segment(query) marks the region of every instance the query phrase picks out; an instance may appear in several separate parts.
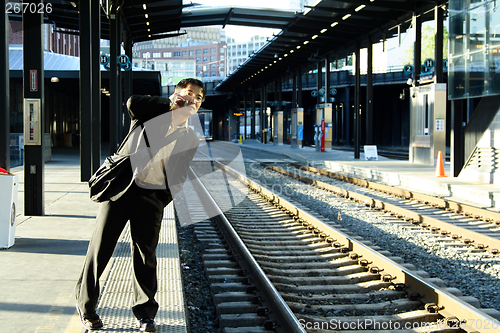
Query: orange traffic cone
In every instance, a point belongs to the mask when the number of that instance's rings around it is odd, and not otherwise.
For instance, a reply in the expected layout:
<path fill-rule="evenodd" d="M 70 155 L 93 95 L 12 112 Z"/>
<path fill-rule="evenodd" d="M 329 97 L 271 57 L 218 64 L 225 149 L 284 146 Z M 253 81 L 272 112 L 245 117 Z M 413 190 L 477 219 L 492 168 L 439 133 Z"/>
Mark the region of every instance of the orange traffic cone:
<path fill-rule="evenodd" d="M 443 159 L 441 151 L 438 152 L 438 153 L 436 169 L 436 177 L 446 177 L 444 169 Z"/>

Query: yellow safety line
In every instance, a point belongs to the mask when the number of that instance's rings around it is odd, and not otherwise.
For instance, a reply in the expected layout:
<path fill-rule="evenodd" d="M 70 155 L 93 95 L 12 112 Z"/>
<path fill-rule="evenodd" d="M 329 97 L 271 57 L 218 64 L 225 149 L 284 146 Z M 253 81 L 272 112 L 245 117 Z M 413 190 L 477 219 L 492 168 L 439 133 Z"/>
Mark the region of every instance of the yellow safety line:
<path fill-rule="evenodd" d="M 75 308 L 75 311 L 71 318 L 69 323 L 64 332 L 65 333 L 81 333 L 84 329 L 81 324 L 79 316 Z"/>

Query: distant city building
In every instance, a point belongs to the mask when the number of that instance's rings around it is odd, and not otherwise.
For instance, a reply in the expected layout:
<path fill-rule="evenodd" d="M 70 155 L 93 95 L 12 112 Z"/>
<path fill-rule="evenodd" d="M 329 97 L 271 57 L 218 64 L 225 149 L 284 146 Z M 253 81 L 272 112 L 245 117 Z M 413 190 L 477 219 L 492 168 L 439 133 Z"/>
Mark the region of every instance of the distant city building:
<path fill-rule="evenodd" d="M 220 79 L 225 78 L 226 68 L 226 43 L 206 43 L 186 42 L 176 47 L 166 48 L 147 49 L 139 51 L 139 56 L 133 59 L 133 67 L 143 69 L 160 71 L 162 78 L 162 85 L 175 84 L 182 78 L 189 77 L 197 77 L 205 81 Z"/>
<path fill-rule="evenodd" d="M 225 33 L 221 27 L 194 27 L 182 29 L 186 34 L 174 37 L 165 38 L 141 42 L 134 44 L 133 49 L 133 57 L 136 58 L 140 57 L 138 53 L 146 50 L 150 51 L 153 49 L 164 49 L 176 47 L 183 43 L 190 42 L 210 43 L 217 42 L 224 42 L 226 38 Z"/>
<path fill-rule="evenodd" d="M 47 51 L 60 54 L 75 56 L 79 56 L 79 40 L 78 31 L 67 29 L 62 29 L 55 30 L 55 26 L 52 24 L 44 24 L 44 40 L 43 47 L 44 51 Z M 23 43 L 22 22 L 9 20 L 9 44 L 14 45 L 22 45 Z"/>
<path fill-rule="evenodd" d="M 236 42 L 233 38 L 229 37 L 227 38 L 228 60 L 228 67 L 229 71 L 228 74 L 231 74 L 235 70 L 253 53 L 257 51 L 264 45 L 267 43 L 267 37 L 253 36 L 250 41 L 244 42 Z"/>

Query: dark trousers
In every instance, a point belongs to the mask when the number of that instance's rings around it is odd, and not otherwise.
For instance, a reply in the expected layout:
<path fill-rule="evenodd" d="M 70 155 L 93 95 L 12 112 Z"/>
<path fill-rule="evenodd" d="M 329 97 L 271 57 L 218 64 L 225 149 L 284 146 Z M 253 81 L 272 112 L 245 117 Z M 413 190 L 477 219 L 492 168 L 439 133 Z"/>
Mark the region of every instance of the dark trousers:
<path fill-rule="evenodd" d="M 142 189 L 133 184 L 125 194 L 116 201 L 111 201 L 102 203 L 96 219 L 96 227 L 89 245 L 83 269 L 75 290 L 77 305 L 85 314 L 95 314 L 100 291 L 99 280 L 113 253 L 120 235 L 126 225 L 127 221 L 130 221 L 131 245 L 131 253 L 133 261 L 133 284 L 134 304 L 132 309 L 134 314 L 138 319 L 145 318 L 154 318 L 158 309 L 158 304 L 154 298 L 157 290 L 156 257 L 155 251 L 158 243 L 164 208 L 172 199 L 167 191 Z"/>

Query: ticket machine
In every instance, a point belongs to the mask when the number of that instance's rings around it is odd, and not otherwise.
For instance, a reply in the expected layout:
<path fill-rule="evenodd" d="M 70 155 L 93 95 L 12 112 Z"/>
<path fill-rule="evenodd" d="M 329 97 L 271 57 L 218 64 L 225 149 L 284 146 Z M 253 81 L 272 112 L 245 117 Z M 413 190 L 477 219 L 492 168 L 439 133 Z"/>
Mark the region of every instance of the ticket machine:
<path fill-rule="evenodd" d="M 426 164 L 431 165 L 436 165 L 436 159 L 440 150 L 445 157 L 446 151 L 446 84 L 441 83 L 429 84 L 410 88 L 410 125 L 410 135 L 409 162 Z"/>

